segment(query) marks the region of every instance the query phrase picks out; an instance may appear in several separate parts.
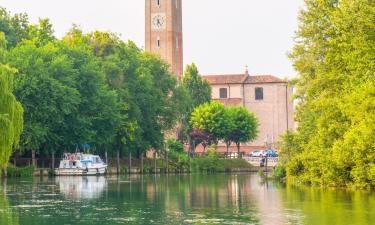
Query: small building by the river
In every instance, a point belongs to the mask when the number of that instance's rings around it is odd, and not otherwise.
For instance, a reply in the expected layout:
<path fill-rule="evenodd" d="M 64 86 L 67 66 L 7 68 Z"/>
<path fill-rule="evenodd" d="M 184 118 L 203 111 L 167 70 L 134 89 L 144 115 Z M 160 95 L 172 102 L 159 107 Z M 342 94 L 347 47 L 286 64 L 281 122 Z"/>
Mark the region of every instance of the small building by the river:
<path fill-rule="evenodd" d="M 280 136 L 288 130 L 294 130 L 295 126 L 294 119 L 294 109 L 292 95 L 293 91 L 292 87 L 288 85 L 288 82 L 272 75 L 251 75 L 250 75 L 247 69 L 243 74 L 208 75 L 202 77 L 208 81 L 212 89 L 212 100 L 220 102 L 227 106 L 242 106 L 253 112 L 258 119 L 260 124 L 258 137 L 255 141 L 243 144 L 241 147 L 242 152 L 248 153 L 256 149 L 263 149 L 276 147 L 277 143 L 280 139 Z M 219 152 L 226 152 L 226 147 L 224 143 L 220 143 L 218 147 Z M 233 152 L 237 151 L 234 144 L 229 150 Z M 202 150 L 198 147 L 198 151 Z"/>

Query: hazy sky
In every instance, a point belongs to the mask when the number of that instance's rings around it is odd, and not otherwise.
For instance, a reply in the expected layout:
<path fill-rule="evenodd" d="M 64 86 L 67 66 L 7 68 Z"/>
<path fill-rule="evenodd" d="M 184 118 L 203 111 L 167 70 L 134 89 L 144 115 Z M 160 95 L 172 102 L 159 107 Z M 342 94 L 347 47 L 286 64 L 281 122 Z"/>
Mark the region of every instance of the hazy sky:
<path fill-rule="evenodd" d="M 242 73 L 247 65 L 251 74 L 272 74 L 280 77 L 293 76 L 297 73 L 293 69 L 290 61 L 287 57 L 287 53 L 292 49 L 294 33 L 297 28 L 297 20 L 298 12 L 303 5 L 303 0 L 183 0 L 184 56 L 184 64 L 195 62 L 198 66 L 201 74 Z M 101 30 L 119 33 L 124 40 L 132 39 L 140 46 L 144 46 L 144 0 L 0 0 L 0 6 L 6 7 L 11 13 L 26 12 L 29 16 L 31 22 L 37 22 L 38 18 L 48 17 L 53 24 L 57 36 L 61 38 L 74 22 L 85 31 Z"/>

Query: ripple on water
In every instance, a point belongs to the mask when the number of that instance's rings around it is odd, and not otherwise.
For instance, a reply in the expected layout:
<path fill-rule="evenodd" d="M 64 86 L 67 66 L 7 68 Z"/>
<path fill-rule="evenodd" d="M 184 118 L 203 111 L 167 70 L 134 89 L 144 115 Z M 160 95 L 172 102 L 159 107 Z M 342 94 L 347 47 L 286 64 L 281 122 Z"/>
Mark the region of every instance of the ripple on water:
<path fill-rule="evenodd" d="M 107 220 L 111 221 L 120 222 L 132 222 L 136 221 L 136 218 L 134 217 L 130 217 L 128 218 L 108 218 Z"/>
<path fill-rule="evenodd" d="M 43 205 L 29 205 L 23 204 L 25 205 L 17 205 L 12 207 L 19 208 L 39 208 L 48 207 L 52 207 L 55 205 L 47 205 L 49 204 Z"/>
<path fill-rule="evenodd" d="M 195 224 L 197 223 L 206 224 L 223 224 L 224 220 L 222 219 L 187 219 L 183 221 L 186 223 Z"/>
<path fill-rule="evenodd" d="M 233 221 L 229 221 L 222 219 L 188 219 L 184 220 L 184 223 L 191 224 L 213 224 L 234 225 L 255 225 L 255 223 L 237 222 Z"/>
<path fill-rule="evenodd" d="M 110 208 L 106 207 L 108 208 L 105 207 L 103 208 L 95 208 L 95 210 L 100 211 L 115 211 L 119 209 L 114 208 Z"/>

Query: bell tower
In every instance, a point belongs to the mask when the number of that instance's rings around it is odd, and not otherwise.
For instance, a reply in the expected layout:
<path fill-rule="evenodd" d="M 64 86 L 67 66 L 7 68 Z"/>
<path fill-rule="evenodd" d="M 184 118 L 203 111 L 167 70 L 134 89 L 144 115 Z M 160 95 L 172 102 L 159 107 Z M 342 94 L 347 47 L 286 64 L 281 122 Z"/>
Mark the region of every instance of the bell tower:
<path fill-rule="evenodd" d="M 171 72 L 177 76 L 178 80 L 182 80 L 183 68 L 183 45 L 182 22 L 182 0 L 145 0 L 145 45 L 146 51 L 157 53 L 170 64 Z"/>

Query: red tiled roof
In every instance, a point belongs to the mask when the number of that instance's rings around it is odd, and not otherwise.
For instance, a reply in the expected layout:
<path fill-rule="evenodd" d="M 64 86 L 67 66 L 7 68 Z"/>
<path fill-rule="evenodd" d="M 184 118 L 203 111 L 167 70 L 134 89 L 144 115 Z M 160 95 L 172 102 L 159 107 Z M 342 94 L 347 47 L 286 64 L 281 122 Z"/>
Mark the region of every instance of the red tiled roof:
<path fill-rule="evenodd" d="M 201 77 L 206 80 L 211 84 L 241 84 L 245 83 L 249 84 L 266 83 L 285 83 L 285 81 L 279 78 L 272 75 L 259 75 L 239 74 L 227 74 L 225 75 L 206 75 Z"/>
<path fill-rule="evenodd" d="M 258 83 L 285 83 L 285 81 L 279 78 L 272 75 L 251 75 L 246 79 L 245 83 L 255 84 Z"/>
<path fill-rule="evenodd" d="M 207 80 L 210 84 L 228 84 L 243 83 L 248 77 L 248 75 L 246 74 L 228 74 L 226 75 L 209 75 L 203 76 L 203 79 Z"/>

